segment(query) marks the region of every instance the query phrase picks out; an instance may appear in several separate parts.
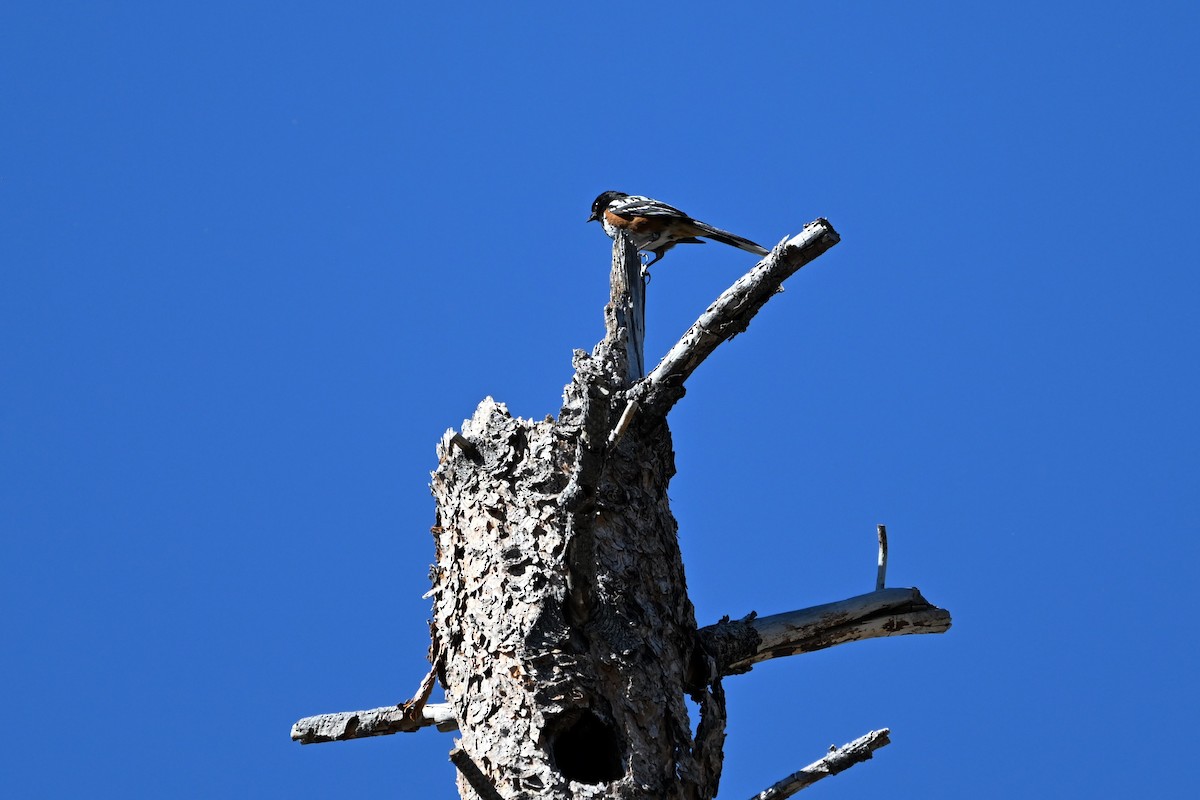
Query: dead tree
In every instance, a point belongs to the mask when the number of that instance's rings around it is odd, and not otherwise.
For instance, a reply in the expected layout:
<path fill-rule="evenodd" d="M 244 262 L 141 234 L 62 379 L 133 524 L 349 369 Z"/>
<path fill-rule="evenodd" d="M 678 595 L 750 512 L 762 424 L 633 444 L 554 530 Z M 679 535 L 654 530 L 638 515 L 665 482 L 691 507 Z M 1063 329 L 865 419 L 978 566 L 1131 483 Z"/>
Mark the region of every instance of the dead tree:
<path fill-rule="evenodd" d="M 722 678 L 749 671 L 755 662 L 866 638 L 948 630 L 950 614 L 927 603 L 916 589 L 885 589 L 886 533 L 880 525 L 880 559 L 876 591 L 827 605 L 773 616 L 725 620 L 697 629 L 666 489 L 675 469 L 667 414 L 684 393 L 686 380 L 720 344 L 741 332 L 787 278 L 840 240 L 823 218 L 783 242 L 717 299 L 648 375 L 643 368 L 645 292 L 637 252 L 623 237 L 614 242 L 610 303 L 605 307 L 606 335 L 591 354 L 575 351 L 574 372 L 557 419 L 531 420 L 512 417 L 503 405 L 486 398 L 459 432 L 448 431 L 440 443 L 432 487 L 436 503 L 431 669 L 413 699 L 397 706 L 307 718 L 293 726 L 292 737 L 306 744 L 411 731 L 430 725 L 460 732 L 450 757 L 458 770 L 462 798 L 713 798 L 722 770 L 726 717 Z M 785 798 L 815 780 L 862 760 L 888 741 L 885 730 L 872 732 L 772 786 L 758 797 Z M 684 696 L 699 703 L 700 723 L 693 736 Z M 443 686 L 446 703 L 427 703 L 435 680 Z"/>

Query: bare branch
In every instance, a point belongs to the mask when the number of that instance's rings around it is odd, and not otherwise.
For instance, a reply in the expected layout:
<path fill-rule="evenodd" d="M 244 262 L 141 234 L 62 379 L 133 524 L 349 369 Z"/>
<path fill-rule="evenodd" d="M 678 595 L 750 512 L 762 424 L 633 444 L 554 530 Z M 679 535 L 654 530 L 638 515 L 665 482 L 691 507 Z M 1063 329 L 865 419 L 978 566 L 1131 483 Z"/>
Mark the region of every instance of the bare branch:
<path fill-rule="evenodd" d="M 637 402 L 631 400 L 626 405 L 616 426 L 610 434 L 607 443 L 607 447 L 614 447 L 618 444 L 636 415 L 640 407 Z"/>
<path fill-rule="evenodd" d="M 853 641 L 910 634 L 943 633 L 952 625 L 949 612 L 928 603 L 916 588 L 877 591 L 842 601 L 761 618 L 752 615 L 737 621 L 726 620 L 699 630 L 698 636 L 716 660 L 718 675 L 731 675 L 749 671 L 753 664 L 770 659 L 820 650 Z M 337 741 L 415 731 L 434 724 L 442 731 L 454 730 L 457 726 L 450 704 L 424 704 L 430 687 L 428 675 L 412 702 L 369 710 L 320 715 L 299 720 L 292 728 L 291 738 L 304 744 Z"/>
<path fill-rule="evenodd" d="M 399 705 L 363 711 L 326 714 L 302 719 L 293 725 L 291 738 L 304 744 L 337 741 L 414 731 L 429 725 L 437 725 L 440 731 L 454 730 L 457 726 L 450 704 L 427 704 L 435 683 L 441 659 L 437 638 L 432 641 L 430 652 L 431 667 L 421 682 L 413 698 Z"/>
<path fill-rule="evenodd" d="M 880 729 L 869 733 L 839 748 L 833 749 L 828 755 L 779 781 L 764 791 L 754 796 L 751 800 L 783 800 L 818 781 L 831 775 L 835 775 L 858 763 L 871 759 L 875 750 L 890 744 L 889 729 Z"/>
<path fill-rule="evenodd" d="M 689 329 L 643 382 L 646 402 L 642 405 L 653 407 L 663 415 L 681 394 L 679 390 L 690 375 L 719 345 L 746 329 L 750 321 L 779 289 L 784 280 L 839 242 L 840 236 L 824 218 L 807 224 L 801 233 L 777 245 L 772 252 L 722 294 Z"/>
<path fill-rule="evenodd" d="M 949 612 L 928 603 L 916 588 L 904 589 L 897 588 L 868 593 L 842 601 L 765 617 L 750 616 L 742 620 L 721 622 L 701 629 L 698 634 L 707 651 L 715 657 L 719 674 L 728 675 L 746 672 L 756 663 L 775 658 L 811 652 L 854 641 L 911 634 L 942 633 L 949 629 L 951 620 Z"/>
<path fill-rule="evenodd" d="M 370 710 L 324 714 L 302 719 L 294 724 L 291 733 L 291 738 L 303 744 L 308 744 L 364 738 L 413 731 L 435 724 L 439 730 L 448 731 L 458 727 L 450 704 L 425 704 L 416 715 L 408 712 L 404 706 L 389 706 Z"/>
<path fill-rule="evenodd" d="M 916 588 L 877 591 L 833 603 L 760 618 L 752 615 L 737 621 L 725 620 L 698 630 L 698 635 L 716 661 L 719 676 L 748 672 L 752 665 L 769 659 L 811 652 L 854 641 L 910 634 L 943 633 L 952 625 L 949 612 L 928 603 Z M 458 728 L 450 704 L 425 704 L 430 686 L 428 675 L 413 700 L 405 704 L 360 711 L 318 715 L 300 720 L 292 728 L 291 738 L 304 744 L 346 740 L 414 731 L 434 724 L 443 732 Z"/>
<path fill-rule="evenodd" d="M 467 752 L 460 747 L 455 747 L 451 752 L 449 758 L 478 796 L 484 800 L 503 800 L 503 797 L 475 763 Z"/>
<path fill-rule="evenodd" d="M 881 591 L 885 588 L 888 554 L 888 547 L 886 525 L 877 524 L 878 550 L 878 559 L 877 572 L 876 591 Z"/>

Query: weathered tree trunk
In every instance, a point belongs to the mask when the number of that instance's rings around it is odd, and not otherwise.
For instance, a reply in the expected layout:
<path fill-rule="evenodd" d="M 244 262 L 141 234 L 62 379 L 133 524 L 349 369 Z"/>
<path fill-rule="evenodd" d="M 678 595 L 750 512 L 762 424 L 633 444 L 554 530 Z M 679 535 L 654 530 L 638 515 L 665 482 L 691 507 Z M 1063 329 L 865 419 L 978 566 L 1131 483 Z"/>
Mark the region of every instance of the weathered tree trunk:
<path fill-rule="evenodd" d="M 438 509 L 433 625 L 443 684 L 462 733 L 458 762 L 469 759 L 478 770 L 459 770 L 462 797 L 504 797 L 707 798 L 716 795 L 724 710 L 710 698 L 699 741 L 694 741 L 683 696 L 688 692 L 704 697 L 708 676 L 696 646 L 694 611 L 688 597 L 674 519 L 667 500 L 667 485 L 674 472 L 670 433 L 663 416 L 635 418 L 618 442 L 608 444 L 627 404 L 627 391 L 638 371 L 627 350 L 629 307 L 623 288 L 641 285 L 636 252 L 616 246 L 614 297 L 606 311 L 608 334 L 592 355 L 576 352 L 574 374 L 557 421 L 516 419 L 489 397 L 462 427 L 467 447 L 456 446 L 454 436 L 444 438 L 432 486 Z"/>
<path fill-rule="evenodd" d="M 559 417 L 538 421 L 513 418 L 504 406 L 486 398 L 460 431 L 443 436 L 432 484 L 437 510 L 431 657 L 433 668 L 410 701 L 391 707 L 308 717 L 294 724 L 291 737 L 303 743 L 335 741 L 436 727 L 462 733 L 452 753 L 462 798 L 626 798 L 701 800 L 717 795 L 726 722 L 721 678 L 750 671 L 755 663 L 868 638 L 946 631 L 950 614 L 928 603 L 917 589 L 885 589 L 886 531 L 879 526 L 880 556 L 874 592 L 833 603 L 769 616 L 720 621 L 697 631 L 666 491 L 675 466 L 666 415 L 683 394 L 685 380 L 719 345 L 741 332 L 789 276 L 839 241 L 826 220 L 817 220 L 776 248 L 715 301 L 647 376 L 644 367 L 644 289 L 636 250 L 620 236 L 613 246 L 612 298 L 605 310 L 606 336 L 591 355 L 578 351 Z M 869 757 L 888 741 L 886 729 L 856 740 L 769 788 L 761 797 L 785 798 L 814 781 Z M 698 703 L 701 717 L 693 735 L 684 700 L 688 694 Z M 447 703 L 427 704 L 435 676 L 443 683 Z"/>

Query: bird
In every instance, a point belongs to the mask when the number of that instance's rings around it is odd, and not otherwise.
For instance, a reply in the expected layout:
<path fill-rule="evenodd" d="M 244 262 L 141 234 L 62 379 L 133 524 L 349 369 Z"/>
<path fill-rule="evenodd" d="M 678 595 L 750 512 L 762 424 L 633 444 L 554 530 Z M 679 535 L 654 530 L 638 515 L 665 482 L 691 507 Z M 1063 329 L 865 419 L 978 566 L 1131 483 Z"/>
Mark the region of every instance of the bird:
<path fill-rule="evenodd" d="M 769 251 L 756 243 L 694 219 L 679 209 L 645 196 L 631 195 L 616 191 L 605 191 L 595 198 L 587 222 L 600 221 L 605 231 L 613 239 L 619 229 L 630 234 L 638 250 L 652 253 L 655 257 L 644 266 L 648 267 L 661 259 L 666 252 L 678 244 L 692 243 L 703 244 L 701 237 L 714 240 L 762 256 L 768 255 Z"/>

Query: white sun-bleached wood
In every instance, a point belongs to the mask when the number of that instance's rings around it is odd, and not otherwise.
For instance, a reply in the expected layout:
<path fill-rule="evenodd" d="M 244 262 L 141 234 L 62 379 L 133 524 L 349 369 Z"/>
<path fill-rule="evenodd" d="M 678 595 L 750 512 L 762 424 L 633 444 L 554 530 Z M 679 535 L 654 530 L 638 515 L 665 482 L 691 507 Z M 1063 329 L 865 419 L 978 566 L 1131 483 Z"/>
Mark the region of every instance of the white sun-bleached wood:
<path fill-rule="evenodd" d="M 784 800 L 822 779 L 839 773 L 858 763 L 871 759 L 875 750 L 890 744 L 889 729 L 880 729 L 869 733 L 838 748 L 833 748 L 826 756 L 777 782 L 749 800 Z"/>
<path fill-rule="evenodd" d="M 301 741 L 326 741 L 410 730 L 430 724 L 461 730 L 453 753 L 462 797 L 708 798 L 716 795 L 726 726 L 721 676 L 745 671 L 757 661 L 862 638 L 944 630 L 949 616 L 928 604 L 851 598 L 858 604 L 831 616 L 827 607 L 814 620 L 799 613 L 721 623 L 696 631 L 665 487 L 674 471 L 666 413 L 683 394 L 685 380 L 719 345 L 743 330 L 789 276 L 838 242 L 837 233 L 822 219 L 781 244 L 718 298 L 644 380 L 642 284 L 633 275 L 637 252 L 620 237 L 614 244 L 612 297 L 605 313 L 607 335 L 592 355 L 576 352 L 576 372 L 557 420 L 520 420 L 489 397 L 462 429 L 443 438 L 433 485 L 438 507 L 434 579 L 433 670 L 416 698 L 398 707 L 311 718 L 296 724 L 292 735 Z M 682 700 L 686 692 L 698 700 L 702 720 L 693 735 Z M 427 684 L 434 674 L 443 683 L 448 703 L 427 705 Z M 579 752 L 605 755 L 610 756 L 575 764 Z M 573 749 L 572 736 L 587 746 Z"/>

